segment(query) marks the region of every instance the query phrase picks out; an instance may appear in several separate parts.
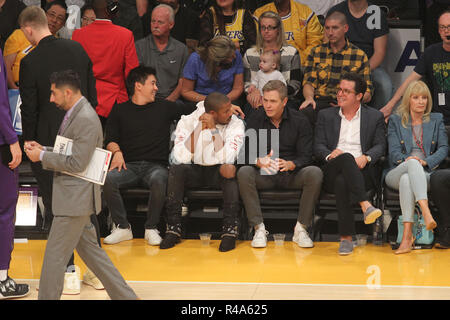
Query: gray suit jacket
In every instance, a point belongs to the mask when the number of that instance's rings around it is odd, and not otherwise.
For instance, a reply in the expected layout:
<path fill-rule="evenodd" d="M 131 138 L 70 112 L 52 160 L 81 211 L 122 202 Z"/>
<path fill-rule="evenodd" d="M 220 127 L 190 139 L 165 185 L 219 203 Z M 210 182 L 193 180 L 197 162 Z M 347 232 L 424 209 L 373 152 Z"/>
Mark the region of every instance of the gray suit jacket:
<path fill-rule="evenodd" d="M 83 97 L 81 101 L 72 108 L 75 108 L 71 114 L 63 131 L 60 135 L 73 140 L 72 155 L 66 156 L 51 152 L 45 152 L 43 156 L 42 165 L 44 169 L 55 171 L 53 182 L 52 208 L 54 216 L 81 216 L 90 215 L 94 213 L 99 213 L 101 209 L 101 194 L 100 185 L 89 182 L 76 177 L 71 176 L 61 173 L 61 171 L 66 171 L 75 173 L 84 171 L 91 159 L 96 147 L 102 147 L 103 137 L 101 124 L 95 111 L 87 100 Z"/>

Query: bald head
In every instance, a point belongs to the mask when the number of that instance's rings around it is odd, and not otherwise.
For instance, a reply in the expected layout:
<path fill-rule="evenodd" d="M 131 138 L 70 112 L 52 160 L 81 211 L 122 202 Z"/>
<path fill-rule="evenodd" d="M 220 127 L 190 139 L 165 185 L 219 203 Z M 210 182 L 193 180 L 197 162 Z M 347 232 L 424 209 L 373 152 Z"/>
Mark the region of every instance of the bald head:
<path fill-rule="evenodd" d="M 92 5 L 94 11 L 97 19 L 112 19 L 113 15 L 108 11 L 108 0 L 93 0 Z M 118 1 L 114 1 L 117 7 L 118 5 Z"/>

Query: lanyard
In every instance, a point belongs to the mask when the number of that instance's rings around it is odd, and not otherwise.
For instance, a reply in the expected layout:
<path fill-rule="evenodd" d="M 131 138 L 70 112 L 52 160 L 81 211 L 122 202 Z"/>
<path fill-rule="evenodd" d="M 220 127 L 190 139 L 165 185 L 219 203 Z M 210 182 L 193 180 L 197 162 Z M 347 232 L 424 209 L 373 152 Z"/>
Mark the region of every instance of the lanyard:
<path fill-rule="evenodd" d="M 415 131 L 412 125 L 411 126 L 412 131 L 414 139 L 414 140 L 417 146 L 420 148 L 426 158 L 426 154 L 423 147 L 423 126 L 421 126 L 421 136 L 419 141 L 416 136 Z"/>

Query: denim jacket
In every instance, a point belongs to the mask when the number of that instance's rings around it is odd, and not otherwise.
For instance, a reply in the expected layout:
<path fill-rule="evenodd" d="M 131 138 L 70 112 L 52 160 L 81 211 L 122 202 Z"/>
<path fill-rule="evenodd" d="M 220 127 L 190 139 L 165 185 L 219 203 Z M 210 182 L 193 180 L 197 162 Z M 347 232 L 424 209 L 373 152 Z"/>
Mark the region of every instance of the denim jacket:
<path fill-rule="evenodd" d="M 448 154 L 448 138 L 443 120 L 442 114 L 438 113 L 430 113 L 430 120 L 422 123 L 423 131 L 423 146 L 426 154 L 424 159 L 427 163 L 427 167 L 423 168 L 427 171 L 431 171 L 437 168 L 441 162 L 445 159 Z M 411 124 L 407 124 L 406 128 L 402 126 L 400 115 L 395 114 L 390 117 L 388 126 L 389 170 L 403 162 L 411 155 L 413 144 Z"/>

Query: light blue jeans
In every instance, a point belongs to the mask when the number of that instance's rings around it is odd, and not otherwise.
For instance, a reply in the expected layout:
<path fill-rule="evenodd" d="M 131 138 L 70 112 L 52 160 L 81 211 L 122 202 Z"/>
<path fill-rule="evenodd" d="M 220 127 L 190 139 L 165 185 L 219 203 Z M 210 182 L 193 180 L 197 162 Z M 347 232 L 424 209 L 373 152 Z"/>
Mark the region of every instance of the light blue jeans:
<path fill-rule="evenodd" d="M 400 205 L 403 217 L 403 222 L 414 222 L 414 210 L 416 201 L 421 200 L 427 200 L 427 192 L 430 187 L 430 173 L 426 172 L 420 162 L 414 159 L 407 160 L 388 172 L 385 179 L 387 186 L 391 188 L 399 191 Z"/>
<path fill-rule="evenodd" d="M 392 97 L 394 93 L 394 89 L 392 81 L 389 75 L 382 67 L 379 67 L 371 71 L 371 78 L 374 88 L 373 96 L 371 100 L 368 104 L 375 109 L 379 110 L 387 104 Z"/>

